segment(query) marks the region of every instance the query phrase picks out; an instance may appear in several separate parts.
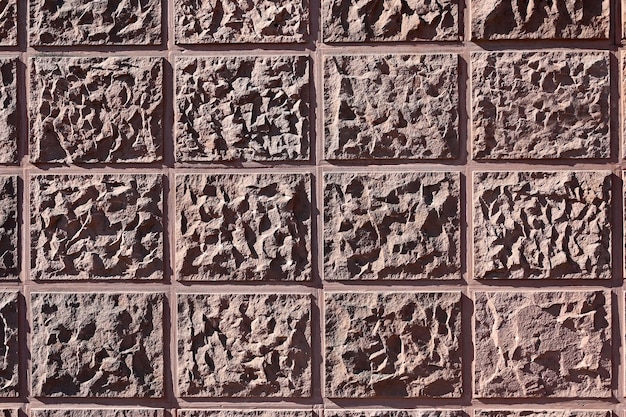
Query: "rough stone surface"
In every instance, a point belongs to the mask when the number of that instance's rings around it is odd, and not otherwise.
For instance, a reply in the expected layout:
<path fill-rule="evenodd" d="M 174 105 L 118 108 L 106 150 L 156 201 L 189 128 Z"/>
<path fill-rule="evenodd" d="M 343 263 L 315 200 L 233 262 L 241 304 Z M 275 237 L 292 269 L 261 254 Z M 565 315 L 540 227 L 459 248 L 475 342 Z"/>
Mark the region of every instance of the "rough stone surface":
<path fill-rule="evenodd" d="M 161 0 L 98 1 L 94 0 L 30 0 L 30 43 L 37 46 L 56 45 L 161 45 Z"/>
<path fill-rule="evenodd" d="M 17 46 L 17 0 L 0 0 L 0 46 Z"/>
<path fill-rule="evenodd" d="M 425 55 L 327 56 L 324 65 L 324 99 L 325 155 L 326 159 L 446 159 L 456 157 L 458 153 L 458 100 L 457 77 L 458 57 L 453 54 Z"/>
<path fill-rule="evenodd" d="M 413 397 L 459 398 L 462 393 L 461 368 L 461 294 L 457 292 L 445 293 L 327 293 L 325 310 L 326 330 L 325 346 L 326 386 L 326 395 L 331 398 L 344 397 L 354 398 L 375 397 Z"/>
<path fill-rule="evenodd" d="M 32 293 L 31 310 L 32 319 L 31 338 L 32 370 L 32 395 L 39 397 L 161 397 L 163 393 L 163 315 L 164 293 Z"/>
<path fill-rule="evenodd" d="M 474 274 L 476 278 L 515 279 L 557 279 L 561 278 L 592 279 L 611 279 L 611 173 L 607 171 L 560 171 L 556 172 L 480 172 L 474 174 Z"/>
<path fill-rule="evenodd" d="M 18 410 L 16 409 L 1 409 L 0 411 L 0 415 L 3 417 L 18 417 Z"/>
<path fill-rule="evenodd" d="M 109 409 L 71 409 L 57 410 L 47 409 L 43 410 L 31 410 L 30 417 L 163 417 L 164 415 L 163 410 L 151 409 L 117 409 L 113 410 Z"/>
<path fill-rule="evenodd" d="M 17 144 L 18 140 L 17 129 L 17 95 L 16 58 L 0 58 L 0 163 L 17 163 Z M 2 16 L 0 12 L 0 25 L 2 25 Z M 2 0 L 0 0 L 0 10 L 1 8 Z"/>
<path fill-rule="evenodd" d="M 562 158 L 608 158 L 610 154 L 610 58 L 608 52 L 487 52 L 472 54 L 472 97 L 473 155 L 479 159 L 539 159 Z"/>
<path fill-rule="evenodd" d="M 184 397 L 206 396 L 211 397 L 309 397 L 311 392 L 311 340 L 310 317 L 311 301 L 308 295 L 290 294 L 186 294 L 178 297 L 178 380 L 180 395 Z"/>
<path fill-rule="evenodd" d="M 153 162 L 161 159 L 163 130 L 162 121 L 163 116 L 162 101 L 163 64 L 161 58 L 141 57 L 77 58 L 57 57 L 35 57 L 31 62 L 30 116 L 31 120 L 30 156 L 32 162 L 73 163 L 116 162 Z"/>
<path fill-rule="evenodd" d="M 176 2 L 175 31 L 176 43 L 181 44 L 226 43 L 282 43 L 305 42 L 309 33 L 309 2 L 305 0 L 251 0 L 246 2 L 213 0 L 181 0 Z"/>
<path fill-rule="evenodd" d="M 163 275 L 163 205 L 162 176 L 158 174 L 117 174 L 113 175 L 35 175 L 31 177 L 31 274 L 33 279 L 41 280 L 58 279 L 130 279 L 134 280 L 151 279 L 161 279 Z"/>
<path fill-rule="evenodd" d="M 306 174 L 192 174 L 177 176 L 176 195 L 176 270 L 180 280 L 269 280 L 300 281 L 310 279 L 311 261 L 311 187 L 310 176 Z"/>
<path fill-rule="evenodd" d="M 20 350 L 18 336 L 18 300 L 19 294 L 16 292 L 0 292 L 0 397 L 15 397 L 19 396 L 18 375 L 19 351 Z M 2 417 L 17 417 L 17 415 L 11 415 Z M 6 415 L 6 411 L 16 411 L 14 410 L 4 410 Z"/>
<path fill-rule="evenodd" d="M 20 271 L 18 250 L 19 252 L 18 238 L 19 234 L 18 223 L 18 176 L 0 176 L 0 280 L 16 280 Z"/>
<path fill-rule="evenodd" d="M 248 411 L 238 410 L 201 410 L 195 409 L 193 410 L 190 409 L 186 410 L 177 410 L 177 416 L 184 417 L 312 417 L 313 415 L 311 411 L 293 411 L 261 410 Z"/>
<path fill-rule="evenodd" d="M 587 411 L 583 410 L 554 410 L 538 411 L 516 410 L 475 410 L 474 417 L 612 417 L 611 411 L 607 410 L 591 410 Z"/>
<path fill-rule="evenodd" d="M 325 42 L 398 41 L 413 41 L 426 40 L 439 41 L 459 40 L 459 13 L 458 0 L 418 0 L 407 2 L 400 0 L 385 0 L 381 1 L 367 0 L 322 0 L 323 38 Z"/>
<path fill-rule="evenodd" d="M 571 0 L 539 1 L 491 0 L 489 1 L 473 1 L 471 9 L 472 19 L 472 35 L 474 39 L 605 39 L 609 37 L 610 19 L 610 0 Z"/>
<path fill-rule="evenodd" d="M 463 417 L 466 415 L 460 410 L 382 410 L 369 411 L 361 410 L 357 411 L 355 410 L 324 410 L 324 417 Z"/>
<path fill-rule="evenodd" d="M 375 279 L 460 279 L 460 218 L 459 211 L 460 177 L 458 173 L 426 173 L 404 172 L 400 173 L 329 173 L 325 175 L 324 194 L 324 275 L 326 280 Z"/>
<path fill-rule="evenodd" d="M 176 153 L 178 161 L 255 161 L 302 160 L 309 158 L 309 62 L 306 56 L 291 56 L 287 57 L 183 57 L 176 61 Z"/>
<path fill-rule="evenodd" d="M 611 294 L 607 291 L 547 292 L 509 292 L 479 292 L 475 294 L 475 376 L 474 383 L 476 396 L 486 398 L 606 398 L 611 396 Z"/>

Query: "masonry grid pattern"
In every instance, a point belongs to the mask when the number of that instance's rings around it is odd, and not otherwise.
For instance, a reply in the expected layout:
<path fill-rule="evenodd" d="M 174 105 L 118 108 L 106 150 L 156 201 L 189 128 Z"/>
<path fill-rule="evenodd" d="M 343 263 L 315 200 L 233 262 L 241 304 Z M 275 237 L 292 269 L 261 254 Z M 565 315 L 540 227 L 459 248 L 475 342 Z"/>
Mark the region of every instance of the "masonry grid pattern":
<path fill-rule="evenodd" d="M 0 417 L 626 417 L 626 249 L 626 115 L 626 0 L 11 0 L 0 2 Z"/>

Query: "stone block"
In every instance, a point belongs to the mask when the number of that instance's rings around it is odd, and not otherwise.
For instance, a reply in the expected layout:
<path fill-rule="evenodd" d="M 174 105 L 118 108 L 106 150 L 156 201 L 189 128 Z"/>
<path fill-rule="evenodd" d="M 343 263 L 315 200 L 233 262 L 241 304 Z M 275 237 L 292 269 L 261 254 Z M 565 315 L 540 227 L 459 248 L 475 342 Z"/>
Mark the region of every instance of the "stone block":
<path fill-rule="evenodd" d="M 162 176 L 158 174 L 100 174 L 96 175 L 32 175 L 31 181 L 31 276 L 37 280 L 80 280 L 103 279 L 149 280 L 163 279 L 163 201 Z"/>
<path fill-rule="evenodd" d="M 609 291 L 579 291 L 523 292 L 508 291 L 504 292 L 476 292 L 475 297 L 475 352 L 474 377 L 475 395 L 481 398 L 607 398 L 611 396 L 611 295 Z"/>
<path fill-rule="evenodd" d="M 612 417 L 611 411 L 607 410 L 559 410 L 556 409 L 552 410 L 543 410 L 539 411 L 523 410 L 475 410 L 474 417 Z"/>
<path fill-rule="evenodd" d="M 253 0 L 245 2 L 223 2 L 219 0 L 180 0 L 175 3 L 175 38 L 177 44 L 234 43 L 286 43 L 305 42 L 309 34 L 309 2 L 301 0 Z"/>
<path fill-rule="evenodd" d="M 517 39 L 605 39 L 609 38 L 610 20 L 610 0 L 581 1 L 577 0 L 537 1 L 491 0 L 493 1 L 473 1 L 471 9 L 472 21 L 472 37 L 476 40 Z"/>
<path fill-rule="evenodd" d="M 20 268 L 19 252 L 18 203 L 18 176 L 12 176 L 0 175 L 0 280 L 14 280 L 18 279 Z"/>
<path fill-rule="evenodd" d="M 30 157 L 32 162 L 59 163 L 106 163 L 154 162 L 162 159 L 163 115 L 163 59 L 150 57 L 116 57 L 102 58 L 48 57 L 41 56 L 31 59 L 30 124 Z"/>
<path fill-rule="evenodd" d="M 326 173 L 324 179 L 324 276 L 326 280 L 365 280 L 388 279 L 404 280 L 421 279 L 461 279 L 460 250 L 460 175 L 456 173 L 434 172 L 390 172 L 386 173 Z"/>
<path fill-rule="evenodd" d="M 164 293 L 74 293 L 31 293 L 31 314 L 32 396 L 39 397 L 120 397 L 126 398 L 162 397 L 164 368 L 163 321 Z"/>
<path fill-rule="evenodd" d="M 426 55 L 326 56 L 324 64 L 324 107 L 325 159 L 450 159 L 458 156 L 458 100 L 457 77 L 458 57 L 453 54 Z"/>
<path fill-rule="evenodd" d="M 463 417 L 466 415 L 460 410 L 357 410 L 330 410 L 326 409 L 324 412 L 324 417 Z"/>
<path fill-rule="evenodd" d="M 1 291 L 0 296 L 0 351 L 1 355 L 0 360 L 0 397 L 17 397 L 20 395 L 19 388 L 19 352 L 25 350 L 20 345 L 18 335 L 18 317 L 19 303 L 18 299 L 19 295 L 17 292 L 9 292 Z M 17 417 L 16 410 L 3 410 L 4 417 Z M 7 416 L 7 412 L 11 414 Z"/>
<path fill-rule="evenodd" d="M 484 52 L 472 54 L 472 98 L 473 158 L 478 159 L 549 159 L 606 158 L 610 157 L 610 52 L 552 52 Z"/>
<path fill-rule="evenodd" d="M 474 172 L 474 277 L 481 279 L 611 279 L 611 171 L 555 171 L 551 172 Z"/>
<path fill-rule="evenodd" d="M 30 417 L 164 417 L 163 410 L 159 409 L 38 409 L 34 410 L 31 410 Z"/>
<path fill-rule="evenodd" d="M 69 0 L 54 1 L 43 0 L 30 0 L 30 27 L 29 32 L 30 44 L 35 46 L 58 45 L 161 45 L 161 0 L 121 1 Z"/>
<path fill-rule="evenodd" d="M 183 409 L 181 410 L 177 410 L 177 417 L 313 417 L 313 413 L 309 410 L 305 411 L 299 411 L 291 410 L 287 411 L 281 410 L 215 410 L 189 409 Z"/>
<path fill-rule="evenodd" d="M 311 393 L 311 336 L 310 319 L 311 301 L 309 295 L 299 294 L 187 294 L 178 296 L 178 386 L 181 397 L 309 397 Z"/>
<path fill-rule="evenodd" d="M 324 42 L 354 42 L 375 41 L 379 42 L 396 41 L 450 41 L 459 40 L 459 0 L 418 0 L 407 2 L 400 0 L 385 0 L 381 1 L 367 0 L 322 0 L 323 38 Z"/>
<path fill-rule="evenodd" d="M 399 397 L 422 398 L 460 398 L 462 391 L 461 362 L 461 296 L 460 292 L 424 293 L 327 293 L 325 305 L 326 336 L 325 341 L 326 397 L 335 398 Z"/>
<path fill-rule="evenodd" d="M 16 68 L 17 60 L 14 58 L 4 58 L 0 57 L 0 163 L 11 163 L 16 164 L 18 161 L 17 151 L 18 153 L 18 144 L 17 122 L 18 118 L 17 109 L 17 80 Z M 2 14 L 0 11 L 0 27 L 2 24 Z M 0 0 L 0 8 L 2 4 Z"/>
<path fill-rule="evenodd" d="M 259 57 L 181 57 L 176 60 L 176 155 L 178 161 L 270 161 L 305 160 L 309 158 L 309 59 L 305 56 Z"/>
<path fill-rule="evenodd" d="M 19 413 L 18 409 L 9 409 L 5 408 L 0 410 L 0 415 L 3 417 L 18 417 L 18 413 Z"/>
<path fill-rule="evenodd" d="M 176 269 L 179 280 L 245 281 L 263 280 L 303 281 L 311 278 L 311 182 L 309 174 L 185 174 L 177 176 L 176 195 Z"/>
<path fill-rule="evenodd" d="M 17 0 L 5 0 L 0 2 L 0 46 L 17 46 Z"/>

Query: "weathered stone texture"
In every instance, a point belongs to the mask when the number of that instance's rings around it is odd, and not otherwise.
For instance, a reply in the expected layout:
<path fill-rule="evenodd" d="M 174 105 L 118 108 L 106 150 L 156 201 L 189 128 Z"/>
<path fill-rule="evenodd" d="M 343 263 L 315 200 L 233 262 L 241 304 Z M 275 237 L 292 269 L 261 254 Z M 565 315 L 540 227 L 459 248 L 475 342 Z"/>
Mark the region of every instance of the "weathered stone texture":
<path fill-rule="evenodd" d="M 189 409 L 185 410 L 177 410 L 177 416 L 184 417 L 312 417 L 313 415 L 311 411 L 294 411 L 262 410 L 208 410 Z"/>
<path fill-rule="evenodd" d="M 17 163 L 17 144 L 18 140 L 17 129 L 17 89 L 16 66 L 17 59 L 11 58 L 0 58 L 0 163 Z M 0 26 L 2 23 L 0 14 Z M 0 1 L 1 6 L 2 0 Z"/>
<path fill-rule="evenodd" d="M 6 408 L 0 410 L 0 415 L 3 417 L 18 417 L 18 410 L 16 409 L 6 409 Z"/>
<path fill-rule="evenodd" d="M 35 45 L 152 45 L 161 44 L 161 0 L 123 1 L 65 0 L 30 0 L 30 44 Z"/>
<path fill-rule="evenodd" d="M 611 411 L 605 410 L 556 410 L 535 411 L 525 410 L 475 410 L 474 417 L 612 417 Z"/>
<path fill-rule="evenodd" d="M 14 280 L 18 277 L 20 266 L 19 267 L 18 240 L 19 233 L 18 224 L 18 176 L 0 176 L 0 280 Z"/>
<path fill-rule="evenodd" d="M 381 1 L 367 0 L 322 0 L 323 38 L 325 42 L 398 41 L 412 41 L 427 40 L 438 41 L 459 39 L 459 11 L 458 0 L 443 0 L 439 1 L 423 0 L 418 0 L 407 2 L 400 0 L 385 0 Z"/>
<path fill-rule="evenodd" d="M 212 397 L 309 397 L 311 390 L 311 341 L 310 314 L 311 302 L 308 295 L 290 294 L 186 294 L 178 297 L 178 383 L 181 397 L 207 396 Z"/>
<path fill-rule="evenodd" d="M 18 300 L 19 294 L 16 292 L 0 292 L 0 397 L 15 397 L 19 396 L 18 375 L 19 351 L 20 349 L 18 337 Z M 15 414 L 7 417 L 17 417 Z"/>
<path fill-rule="evenodd" d="M 326 322 L 325 356 L 326 376 L 326 395 L 331 398 L 342 397 L 356 398 L 373 397 L 420 397 L 459 398 L 462 393 L 461 368 L 461 295 L 457 292 L 445 293 L 334 293 L 326 294 L 325 318 Z"/>
<path fill-rule="evenodd" d="M 551 292 L 509 292 L 479 292 L 475 294 L 475 378 L 474 383 L 476 396 L 486 398 L 605 398 L 611 396 L 611 294 L 607 291 Z"/>
<path fill-rule="evenodd" d="M 456 157 L 458 153 L 458 100 L 457 77 L 458 57 L 453 54 L 424 55 L 330 56 L 325 58 L 324 85 L 325 158 L 330 159 L 447 159 Z"/>
<path fill-rule="evenodd" d="M 245 2 L 212 0 L 180 0 L 175 3 L 175 35 L 177 44 L 230 43 L 282 43 L 305 42 L 309 33 L 309 6 L 307 0 L 253 0 Z"/>
<path fill-rule="evenodd" d="M 177 176 L 176 197 L 176 270 L 180 280 L 273 280 L 298 281 L 310 279 L 311 269 L 311 183 L 309 174 L 192 174 Z"/>
<path fill-rule="evenodd" d="M 31 62 L 30 157 L 32 162 L 73 163 L 118 162 L 152 162 L 162 159 L 163 114 L 162 103 L 163 62 L 161 58 L 142 57 L 77 58 L 57 57 L 35 57 Z"/>
<path fill-rule="evenodd" d="M 186 57 L 176 60 L 176 153 L 178 161 L 255 161 L 304 160 L 309 158 L 309 62 L 306 56 L 290 56 L 286 57 Z"/>
<path fill-rule="evenodd" d="M 610 19 L 610 0 L 595 0 L 589 1 L 581 0 L 529 1 L 501 0 L 473 1 L 471 10 L 472 16 L 472 38 L 477 39 L 604 39 L 609 37 Z"/>
<path fill-rule="evenodd" d="M 374 410 L 367 410 L 369 411 L 361 410 L 358 411 L 354 410 L 324 410 L 324 417 L 463 417 L 466 415 L 460 410 Z"/>
<path fill-rule="evenodd" d="M 114 175 L 35 175 L 31 177 L 31 277 L 38 280 L 59 279 L 130 279 L 134 280 L 151 279 L 161 279 L 163 275 L 163 203 L 162 176 L 158 174 L 118 174 Z"/>
<path fill-rule="evenodd" d="M 157 293 L 32 293 L 31 311 L 32 317 L 31 340 L 32 368 L 32 395 L 39 397 L 161 397 L 163 393 L 163 316 L 164 294 Z"/>
<path fill-rule="evenodd" d="M 610 57 L 608 52 L 486 52 L 472 54 L 472 98 L 473 156 L 478 159 L 539 159 L 562 158 L 610 158 Z"/>
<path fill-rule="evenodd" d="M 515 279 L 557 279 L 561 278 L 592 279 L 611 279 L 611 173 L 607 171 L 559 171 L 555 172 L 480 172 L 474 174 L 474 273 L 476 278 Z"/>
<path fill-rule="evenodd" d="M 13 46 L 17 45 L 17 0 L 0 0 L 0 46 Z"/>
<path fill-rule="evenodd" d="M 324 178 L 324 275 L 326 280 L 375 279 L 460 279 L 460 218 L 459 211 L 460 177 L 458 173 L 426 173 L 404 172 L 400 173 L 327 173 Z"/>
<path fill-rule="evenodd" d="M 164 415 L 163 410 L 151 409 L 117 409 L 113 410 L 109 409 L 70 409 L 58 410 L 46 409 L 44 410 L 41 409 L 37 410 L 31 410 L 30 417 L 163 417 Z"/>

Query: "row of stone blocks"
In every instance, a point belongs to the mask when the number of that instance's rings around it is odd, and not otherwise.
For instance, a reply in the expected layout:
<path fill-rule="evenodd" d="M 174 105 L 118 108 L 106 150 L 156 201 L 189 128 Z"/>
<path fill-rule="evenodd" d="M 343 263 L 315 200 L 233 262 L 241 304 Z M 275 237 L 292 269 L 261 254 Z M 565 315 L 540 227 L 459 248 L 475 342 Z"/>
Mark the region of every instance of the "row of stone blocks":
<path fill-rule="evenodd" d="M 320 249 L 325 280 L 460 280 L 465 272 L 463 256 L 468 250 L 461 237 L 468 230 L 464 225 L 461 198 L 463 176 L 458 172 L 325 172 L 319 177 L 306 173 L 182 173 L 171 177 L 175 211 L 164 214 L 164 174 L 32 174 L 27 180 L 31 198 L 19 204 L 21 176 L 0 175 L 0 273 L 3 280 L 16 280 L 20 274 L 18 206 L 28 206 L 30 238 L 30 268 L 23 277 L 36 280 L 163 280 L 165 270 L 172 266 L 179 281 L 308 281 L 314 279 L 318 254 L 312 251 L 315 221 L 322 222 Z M 609 171 L 517 171 L 473 173 L 473 225 L 468 228 L 473 239 L 473 277 L 477 279 L 563 279 L 604 280 L 612 278 L 612 187 L 617 178 Z M 176 261 L 165 262 L 164 236 L 167 223 L 175 222 L 174 236 L 169 238 Z M 321 180 L 324 194 L 319 208 L 313 206 L 312 187 Z"/>
<path fill-rule="evenodd" d="M 472 392 L 474 398 L 610 398 L 617 378 L 612 368 L 616 358 L 612 330 L 626 314 L 618 308 L 617 298 L 608 290 L 545 291 L 473 291 L 468 299 L 459 291 L 437 292 L 418 291 L 370 292 L 325 292 L 325 298 L 319 302 L 325 329 L 322 340 L 312 340 L 312 299 L 310 294 L 178 293 L 169 302 L 176 303 L 172 327 L 163 327 L 170 321 L 164 292 L 31 292 L 26 314 L 30 332 L 22 339 L 18 323 L 23 304 L 18 292 L 0 292 L 0 316 L 2 327 L 0 374 L 0 396 L 19 396 L 18 358 L 30 351 L 30 395 L 37 397 L 102 398 L 163 398 L 164 383 L 171 370 L 164 345 L 172 340 L 177 348 L 172 349 L 173 379 L 177 398 L 303 398 L 312 397 L 313 370 L 324 362 L 323 389 L 326 398 L 461 398 L 464 392 Z M 473 346 L 473 389 L 463 383 Z M 462 335 L 469 332 L 472 318 L 473 343 L 469 345 Z M 312 354 L 320 348 L 323 360 Z"/>
<path fill-rule="evenodd" d="M 63 1 L 29 0 L 29 45 L 160 45 L 162 41 L 162 0 L 111 3 L 88 0 L 67 0 Z M 174 11 L 175 39 L 178 44 L 231 43 L 305 42 L 309 37 L 310 6 L 308 1 L 294 0 L 257 0 L 241 3 L 210 0 L 183 0 L 169 2 Z M 323 40 L 327 42 L 394 41 L 457 41 L 461 39 L 460 25 L 459 0 L 444 0 L 440 1 L 420 0 L 405 2 L 389 0 L 383 3 L 370 0 L 322 0 Z M 522 39 L 526 38 L 605 39 L 609 37 L 611 4 L 609 0 L 522 3 L 510 0 L 489 1 L 471 0 L 472 32 L 473 39 Z M 18 0 L 5 0 L 0 3 L 0 45 L 17 45 Z M 26 0 L 19 6 L 26 7 Z"/>
<path fill-rule="evenodd" d="M 163 161 L 164 143 L 173 136 L 175 162 L 310 161 L 313 84 L 308 56 L 245 56 L 229 57 L 179 56 L 174 59 L 175 109 L 164 108 L 164 59 L 155 57 L 103 57 L 33 56 L 29 61 L 29 156 L 32 163 L 78 164 L 103 163 L 146 163 Z M 612 144 L 611 118 L 618 98 L 611 95 L 610 52 L 544 51 L 540 52 L 479 52 L 471 54 L 471 157 L 480 160 L 543 159 L 604 159 L 617 156 Z M 324 61 L 323 116 L 324 159 L 330 160 L 458 160 L 465 146 L 459 139 L 459 54 L 399 54 L 395 55 L 326 55 Z M 17 58 L 0 57 L 0 163 L 18 164 L 18 93 Z M 174 110 L 173 134 L 164 130 L 164 116 Z"/>
<path fill-rule="evenodd" d="M 173 417 L 310 417 L 461 417 L 469 417 L 462 410 L 430 410 L 426 409 L 418 410 L 338 410 L 326 409 L 321 413 L 308 410 L 256 410 L 252 411 L 236 410 L 186 409 L 177 409 Z M 29 417 L 164 417 L 163 410 L 154 409 L 32 409 Z M 486 410 L 478 409 L 473 412 L 473 417 L 610 417 L 614 415 L 608 410 L 578 410 L 574 409 L 558 410 L 558 409 L 535 411 L 528 410 L 492 409 Z M 17 410 L 5 409 L 0 412 L 5 417 L 18 417 Z"/>

